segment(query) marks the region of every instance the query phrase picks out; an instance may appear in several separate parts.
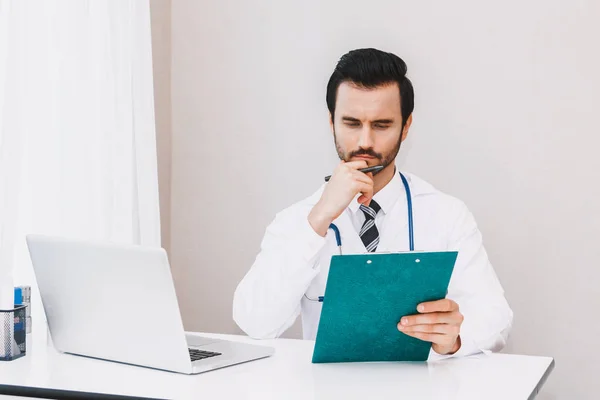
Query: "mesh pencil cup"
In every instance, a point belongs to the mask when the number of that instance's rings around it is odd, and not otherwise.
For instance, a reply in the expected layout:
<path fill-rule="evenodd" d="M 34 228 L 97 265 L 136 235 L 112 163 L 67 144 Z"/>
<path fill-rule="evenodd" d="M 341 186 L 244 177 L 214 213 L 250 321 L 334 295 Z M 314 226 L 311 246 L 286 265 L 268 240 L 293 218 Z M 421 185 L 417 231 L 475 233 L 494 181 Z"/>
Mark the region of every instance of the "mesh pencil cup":
<path fill-rule="evenodd" d="M 26 305 L 16 305 L 14 309 L 8 310 L 0 310 L 0 361 L 10 361 L 21 357 L 26 354 Z"/>

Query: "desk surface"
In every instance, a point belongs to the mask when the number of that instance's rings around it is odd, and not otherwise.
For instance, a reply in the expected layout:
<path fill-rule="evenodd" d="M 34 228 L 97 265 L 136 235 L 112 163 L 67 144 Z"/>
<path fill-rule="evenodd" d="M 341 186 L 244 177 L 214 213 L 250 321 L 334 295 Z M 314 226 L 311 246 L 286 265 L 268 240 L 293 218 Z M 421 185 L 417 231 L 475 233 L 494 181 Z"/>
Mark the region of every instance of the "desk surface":
<path fill-rule="evenodd" d="M 129 396 L 155 398 L 181 398 L 274 399 L 390 398 L 431 399 L 529 399 L 535 397 L 555 364 L 552 358 L 500 354 L 482 355 L 424 363 L 311 364 L 314 341 L 279 339 L 259 343 L 274 346 L 277 352 L 272 357 L 197 375 L 184 375 L 69 355 L 60 354 L 44 343 L 31 343 L 26 357 L 10 362 L 0 362 L 0 394 L 27 395 L 34 397 L 77 398 L 77 391 L 84 398 L 90 398 L 90 393 L 98 394 L 95 398 L 116 398 Z M 206 335 L 225 339 L 251 342 L 248 337 L 210 334 Z"/>

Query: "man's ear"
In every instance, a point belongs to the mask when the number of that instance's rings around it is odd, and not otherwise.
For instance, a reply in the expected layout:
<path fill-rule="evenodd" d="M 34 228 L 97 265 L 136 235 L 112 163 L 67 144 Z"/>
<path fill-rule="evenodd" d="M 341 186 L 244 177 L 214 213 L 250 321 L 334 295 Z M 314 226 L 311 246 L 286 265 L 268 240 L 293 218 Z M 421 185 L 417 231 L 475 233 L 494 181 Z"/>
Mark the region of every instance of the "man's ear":
<path fill-rule="evenodd" d="M 413 117 L 412 113 L 409 117 L 408 117 L 403 130 L 401 140 L 402 142 L 407 138 L 410 127 L 412 123 Z"/>

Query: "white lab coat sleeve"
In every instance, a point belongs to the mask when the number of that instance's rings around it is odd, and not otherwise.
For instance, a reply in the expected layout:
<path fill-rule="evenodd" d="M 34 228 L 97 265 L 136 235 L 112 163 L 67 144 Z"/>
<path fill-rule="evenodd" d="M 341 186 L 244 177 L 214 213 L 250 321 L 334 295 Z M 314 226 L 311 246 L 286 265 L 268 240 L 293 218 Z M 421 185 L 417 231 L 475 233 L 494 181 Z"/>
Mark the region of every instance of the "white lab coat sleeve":
<path fill-rule="evenodd" d="M 458 255 L 454 272 L 451 279 L 447 297 L 458 303 L 460 311 L 464 317 L 460 332 L 461 342 L 461 347 L 453 356 L 465 356 L 483 352 L 484 353 L 500 351 L 506 345 L 513 320 L 513 313 L 504 295 L 504 291 L 490 262 L 482 241 L 482 235 L 477 226 L 473 216 L 462 202 L 457 202 L 458 216 L 453 225 L 449 246 L 451 250 L 458 250 Z"/>
<path fill-rule="evenodd" d="M 302 298 L 312 281 L 318 273 L 318 255 L 325 246 L 326 239 L 315 232 L 307 219 L 308 213 L 293 207 L 278 214 L 267 228 L 262 242 L 260 251 L 253 264 L 236 289 L 233 302 L 233 318 L 236 323 L 248 336 L 258 339 L 277 338 L 293 324 L 300 312 Z"/>

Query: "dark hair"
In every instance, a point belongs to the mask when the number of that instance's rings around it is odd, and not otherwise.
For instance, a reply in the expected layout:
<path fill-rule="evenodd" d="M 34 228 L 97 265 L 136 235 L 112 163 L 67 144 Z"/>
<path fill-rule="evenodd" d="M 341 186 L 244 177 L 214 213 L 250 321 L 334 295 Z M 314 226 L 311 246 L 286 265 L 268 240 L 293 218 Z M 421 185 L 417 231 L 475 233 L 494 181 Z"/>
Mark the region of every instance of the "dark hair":
<path fill-rule="evenodd" d="M 397 82 L 400 91 L 402 120 L 402 128 L 414 110 L 414 93 L 411 81 L 406 77 L 407 65 L 403 60 L 394 54 L 371 48 L 353 50 L 342 56 L 338 62 L 335 69 L 330 78 L 327 87 L 326 102 L 333 121 L 337 96 L 337 90 L 342 82 L 351 82 L 361 87 L 368 88 L 374 88 L 390 83 Z"/>

